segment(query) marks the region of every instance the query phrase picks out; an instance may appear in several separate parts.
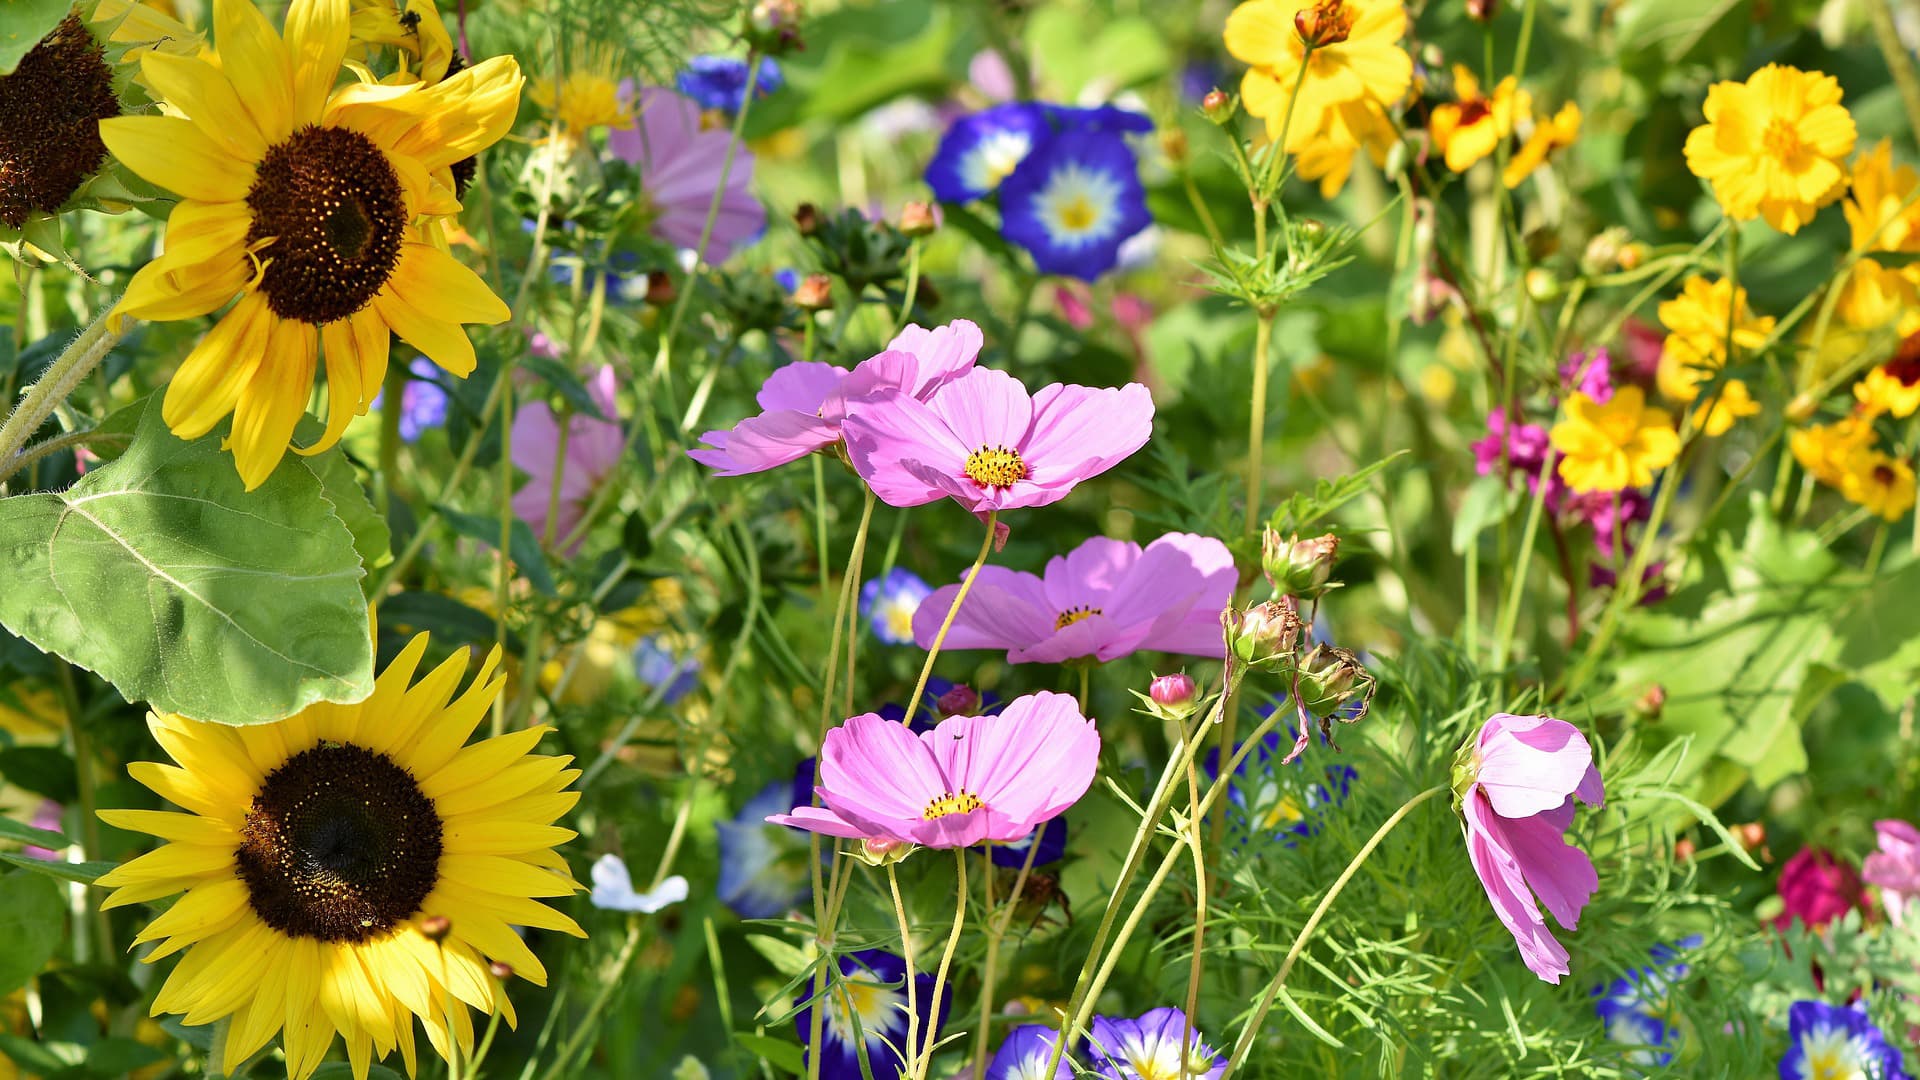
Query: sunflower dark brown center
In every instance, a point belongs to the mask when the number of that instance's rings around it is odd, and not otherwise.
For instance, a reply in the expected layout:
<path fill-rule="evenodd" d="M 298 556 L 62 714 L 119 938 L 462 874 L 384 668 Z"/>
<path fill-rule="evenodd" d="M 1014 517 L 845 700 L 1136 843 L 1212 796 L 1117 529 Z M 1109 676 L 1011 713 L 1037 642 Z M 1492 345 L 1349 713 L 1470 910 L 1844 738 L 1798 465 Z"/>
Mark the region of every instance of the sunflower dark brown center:
<path fill-rule="evenodd" d="M 120 115 L 122 109 L 112 87 L 112 74 L 100 46 L 76 15 L 70 14 L 24 56 L 12 74 L 0 78 L 0 222 L 19 229 L 33 211 L 55 212 L 103 162 L 107 153 L 98 131 L 98 121 Z"/>
<path fill-rule="evenodd" d="M 371 938 L 414 916 L 437 881 L 443 826 L 434 806 L 409 773 L 384 755 L 352 744 L 324 744 L 295 755 L 266 778 L 248 811 L 236 860 L 253 909 L 263 922 L 284 934 L 333 942 L 356 942 Z"/>
<path fill-rule="evenodd" d="M 308 126 L 266 151 L 246 200 L 254 218 L 246 238 L 250 246 L 267 241 L 258 254 L 267 265 L 261 284 L 270 308 L 277 316 L 318 325 L 342 319 L 364 308 L 388 281 L 398 263 L 407 220 L 400 180 L 387 158 L 367 136 L 345 128 Z"/>

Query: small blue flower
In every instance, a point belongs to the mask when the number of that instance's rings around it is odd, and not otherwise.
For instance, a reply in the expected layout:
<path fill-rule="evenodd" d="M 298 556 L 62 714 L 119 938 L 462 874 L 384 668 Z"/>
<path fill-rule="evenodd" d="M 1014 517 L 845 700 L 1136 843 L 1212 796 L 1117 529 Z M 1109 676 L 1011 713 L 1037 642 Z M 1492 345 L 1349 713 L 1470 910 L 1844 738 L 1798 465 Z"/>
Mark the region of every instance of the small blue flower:
<path fill-rule="evenodd" d="M 800 277 L 797 271 L 791 268 L 783 268 L 774 272 L 774 280 L 782 292 L 790 294 L 798 288 Z"/>
<path fill-rule="evenodd" d="M 920 605 L 933 591 L 927 583 L 907 569 L 896 567 L 883 576 L 871 579 L 862 586 L 860 597 L 860 613 L 862 618 L 870 621 L 876 636 L 885 644 L 900 645 L 914 643 L 913 619 Z"/>
<path fill-rule="evenodd" d="M 991 849 L 991 861 L 996 865 L 1017 870 L 1027 865 L 1029 851 L 1037 843 L 1038 851 L 1033 853 L 1033 866 L 1037 868 L 1059 861 L 1065 854 L 1067 831 L 1065 815 L 1053 818 L 1020 840 L 994 845 Z"/>
<path fill-rule="evenodd" d="M 1003 236 L 1030 251 L 1040 272 L 1093 281 L 1115 266 L 1122 243 L 1152 224 L 1133 152 L 1121 135 L 1106 130 L 1056 135 L 1021 161 L 1000 187 Z"/>
<path fill-rule="evenodd" d="M 737 113 L 745 102 L 748 68 L 744 59 L 705 54 L 691 59 L 687 70 L 677 75 L 676 84 L 680 92 L 693 99 L 702 109 L 715 110 L 731 115 Z M 771 58 L 762 58 L 755 92 L 757 97 L 764 97 L 780 89 L 785 79 L 780 68 Z"/>
<path fill-rule="evenodd" d="M 1679 983 L 1690 969 L 1681 959 L 1684 951 L 1698 947 L 1702 939 L 1695 934 L 1671 945 L 1658 944 L 1649 951 L 1653 963 L 1643 968 L 1630 969 L 1624 977 L 1592 990 L 1595 1011 L 1612 1041 L 1636 1047 L 1626 1055 L 1631 1062 L 1644 1065 L 1669 1064 L 1680 1037 L 1676 1003 Z"/>
<path fill-rule="evenodd" d="M 1157 1080 L 1181 1076 L 1182 1037 L 1187 1025 L 1186 1015 L 1181 1009 L 1168 1007 L 1152 1010 L 1135 1020 L 1121 1018 L 1095 1017 L 1089 1044 L 1097 1075 L 1114 1080 Z M 1216 1080 L 1225 1073 L 1226 1058 L 1204 1042 L 1196 1029 L 1187 1050 L 1187 1076 L 1201 1080 Z"/>
<path fill-rule="evenodd" d="M 638 641 L 633 654 L 636 675 L 641 682 L 649 687 L 660 688 L 660 702 L 666 706 L 676 703 L 696 686 L 700 664 L 696 657 L 678 655 L 666 645 L 659 635 L 650 635 Z"/>
<path fill-rule="evenodd" d="M 416 442 L 427 430 L 443 425 L 447 416 L 448 394 L 436 378 L 437 366 L 423 357 L 416 357 L 407 365 L 410 376 L 403 388 L 398 429 L 402 441 L 409 444 Z M 373 399 L 372 408 L 381 409 L 384 404 L 384 389 Z"/>
<path fill-rule="evenodd" d="M 1071 1080 L 1073 1073 L 1065 1054 L 1051 1073 L 1045 1068 L 1052 1059 L 1057 1033 L 1054 1028 L 1040 1024 L 1027 1024 L 1010 1031 L 985 1071 L 986 1080 Z"/>
<path fill-rule="evenodd" d="M 1045 106 L 1030 102 L 1016 102 L 999 105 L 958 119 L 948 128 L 926 170 L 926 181 L 937 199 L 944 202 L 961 203 L 985 197 L 997 189 L 1031 151 L 1051 134 Z"/>
<path fill-rule="evenodd" d="M 1778 1066 L 1781 1080 L 1826 1080 L 1830 1078 L 1860 1078 L 1864 1080 L 1911 1080 L 1903 1067 L 1900 1051 L 1888 1044 L 1883 1033 L 1870 1020 L 1863 1007 L 1835 1006 L 1813 1000 L 1794 1002 L 1789 1011 L 1790 1050 Z"/>
<path fill-rule="evenodd" d="M 1276 732 L 1270 732 L 1242 761 L 1227 789 L 1233 823 L 1248 834 L 1285 835 L 1283 846 L 1294 847 L 1298 839 L 1313 836 L 1322 827 L 1319 818 L 1325 807 L 1343 804 L 1358 773 L 1350 766 L 1339 764 L 1326 766 L 1323 783 L 1310 780 L 1311 773 L 1298 760 L 1290 766 L 1280 764 L 1286 750 L 1292 746 Z M 1217 776 L 1220 766 L 1220 748 L 1210 750 L 1203 766 L 1209 778 Z M 1272 712 L 1270 706 L 1263 708 L 1263 714 Z"/>
<path fill-rule="evenodd" d="M 843 982 L 827 991 L 828 1008 L 824 1019 L 819 1076 L 826 1080 L 861 1080 L 860 1047 L 863 1042 L 868 1065 L 873 1077 L 892 1077 L 905 1066 L 899 1051 L 908 1047 L 908 996 L 905 989 L 905 963 L 898 957 L 882 950 L 864 950 L 841 957 L 838 967 Z M 938 1027 L 945 1022 L 953 994 L 944 993 L 936 1011 L 933 1000 L 934 975 L 924 972 L 915 975 L 921 1045 L 912 1049 L 921 1051 L 936 1038 Z M 812 979 L 806 979 L 796 1005 L 802 1006 L 796 1016 L 796 1028 L 803 1043 L 810 1038 Z"/>
<path fill-rule="evenodd" d="M 776 918 L 803 904 L 812 896 L 808 860 L 812 848 L 805 832 L 767 822 L 765 817 L 811 803 L 813 760 L 808 758 L 792 781 L 778 780 L 768 784 L 745 803 L 731 820 L 716 823 L 720 861 L 717 888 L 718 898 L 743 918 L 756 919 Z"/>
<path fill-rule="evenodd" d="M 1145 115 L 1115 106 L 1076 107 L 1049 104 L 1044 106 L 1047 116 L 1055 131 L 1062 134 L 1145 134 L 1153 131 L 1153 122 Z"/>

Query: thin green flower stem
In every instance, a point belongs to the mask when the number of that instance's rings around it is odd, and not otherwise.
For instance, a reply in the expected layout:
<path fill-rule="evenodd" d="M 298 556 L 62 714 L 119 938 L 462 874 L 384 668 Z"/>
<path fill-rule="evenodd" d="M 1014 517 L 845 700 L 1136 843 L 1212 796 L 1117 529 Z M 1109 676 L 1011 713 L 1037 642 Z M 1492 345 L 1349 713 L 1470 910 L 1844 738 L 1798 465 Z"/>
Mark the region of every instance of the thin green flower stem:
<path fill-rule="evenodd" d="M 52 454 L 79 446 L 86 446 L 98 443 L 111 444 L 128 444 L 132 438 L 131 433 L 117 432 L 103 432 L 95 428 L 70 431 L 41 441 L 23 449 L 16 463 L 16 471 L 28 468 Z"/>
<path fill-rule="evenodd" d="M 844 701 L 844 716 L 853 716 L 856 695 L 856 663 L 861 624 L 858 614 L 857 598 L 862 583 L 864 560 L 872 517 L 877 500 L 872 490 L 863 486 L 864 496 L 861 520 L 849 559 L 846 588 L 849 604 L 846 619 L 846 695 Z"/>
<path fill-rule="evenodd" d="M 652 688 L 647 696 L 615 736 L 583 773 L 576 785 L 579 790 L 586 791 L 600 773 L 606 769 L 627 744 L 644 721 L 659 704 L 672 680 L 668 680 Z M 560 687 L 556 686 L 556 698 Z"/>
<path fill-rule="evenodd" d="M 1592 340 L 1605 342 L 1612 340 L 1627 320 L 1637 312 L 1653 297 L 1662 291 L 1684 272 L 1697 266 L 1702 255 L 1716 245 L 1731 225 L 1724 217 L 1712 230 L 1688 251 L 1685 257 L 1679 259 L 1652 279 L 1612 316 Z"/>
<path fill-rule="evenodd" d="M 916 236 L 910 241 L 907 272 L 902 304 L 889 339 L 899 334 L 911 320 L 913 307 L 919 284 L 922 242 L 922 238 Z"/>
<path fill-rule="evenodd" d="M 935 662 L 960 608 L 991 551 L 996 533 L 998 510 L 990 511 L 986 522 L 985 535 L 979 552 L 955 596 L 930 647 L 913 692 L 907 701 L 905 713 L 901 722 L 909 725 L 921 706 L 922 698 L 931 675 Z"/>
<path fill-rule="evenodd" d="M 460 490 L 487 432 L 498 398 L 504 393 L 507 373 L 503 370 L 497 375 L 488 398 L 481 408 L 482 427 L 470 436 L 441 491 L 441 502 Z M 442 517 L 436 505 L 423 517 L 408 544 L 386 569 L 372 591 L 371 603 L 376 610 L 389 588 L 406 570 Z"/>
<path fill-rule="evenodd" d="M 1884 553 L 1891 525 L 1883 519 L 1876 526 L 1864 567 L 1869 580 L 1876 575 Z"/>
<path fill-rule="evenodd" d="M 1078 681 L 1079 685 L 1078 696 L 1078 707 L 1082 716 L 1087 716 L 1090 685 L 1090 676 L 1091 666 L 1079 664 Z"/>
<path fill-rule="evenodd" d="M 1891 0 L 1870 0 L 1865 5 L 1873 36 L 1897 87 L 1906 113 L 1910 130 L 1920 129 L 1920 74 L 1916 74 L 1912 53 L 1901 40 L 1893 18 L 1893 5 Z"/>
<path fill-rule="evenodd" d="M 1023 275 L 1016 319 L 1008 338 L 1008 358 L 1014 361 L 1018 360 L 1020 343 L 1030 320 L 1040 278 L 1036 273 Z"/>
<path fill-rule="evenodd" d="M 908 517 L 911 508 L 900 508 L 894 516 L 894 524 L 889 536 L 878 577 L 883 579 L 892 572 L 896 565 Z"/>
<path fill-rule="evenodd" d="M 1222 705 L 1223 718 L 1220 727 L 1220 745 L 1230 749 L 1235 745 L 1239 710 L 1236 698 L 1237 686 L 1230 690 Z M 1216 852 L 1223 850 L 1226 825 L 1227 805 L 1223 803 L 1214 814 L 1210 815 L 1210 828 L 1209 847 Z"/>
<path fill-rule="evenodd" d="M 1528 571 L 1551 477 L 1557 464 L 1558 452 L 1556 447 L 1549 446 L 1535 489 L 1520 541 L 1518 564 L 1508 586 L 1506 601 L 1493 643 L 1491 666 L 1496 673 L 1504 672 L 1516 629 L 1522 599 L 1527 589 Z"/>
<path fill-rule="evenodd" d="M 1531 40 L 1533 35 L 1536 12 L 1536 0 L 1525 0 L 1522 13 L 1522 19 L 1512 75 L 1517 83 L 1524 80 L 1528 63 Z M 1488 71 L 1491 82 L 1492 72 Z"/>
<path fill-rule="evenodd" d="M 1307 71 L 1311 64 L 1314 47 L 1307 45 L 1300 60 L 1279 139 L 1271 144 L 1269 158 L 1264 164 L 1258 190 L 1255 195 L 1256 225 L 1257 229 L 1269 204 L 1273 205 L 1283 229 L 1287 221 L 1284 208 L 1280 203 L 1280 189 L 1284 186 L 1286 149 L 1292 123 L 1297 113 L 1297 102 Z M 1266 252 L 1257 246 L 1256 254 L 1264 259 Z"/>
<path fill-rule="evenodd" d="M 1416 794 L 1391 815 L 1358 851 L 1321 900 L 1295 939 L 1279 970 L 1268 986 L 1241 1034 L 1221 1080 L 1229 1080 L 1245 1061 L 1270 1009 L 1282 989 L 1296 961 L 1321 921 L 1348 883 L 1388 834 L 1417 807 L 1428 800 L 1449 790 L 1446 785 L 1438 785 Z"/>
<path fill-rule="evenodd" d="M 983 876 L 986 884 L 988 913 L 986 917 L 987 943 L 982 975 L 982 986 L 978 1025 L 972 1059 L 972 1080 L 983 1080 L 988 1060 L 989 1031 L 995 990 L 999 949 L 1008 930 L 1039 850 L 1040 830 L 1044 829 L 1044 824 L 1037 829 L 1005 904 L 996 921 L 993 897 L 993 871 L 990 846 L 984 864 Z"/>
<path fill-rule="evenodd" d="M 53 665 L 58 675 L 57 686 L 67 718 L 67 727 L 76 771 L 78 810 L 81 836 L 88 858 L 98 860 L 106 858 L 97 810 L 98 797 L 97 761 L 85 730 L 78 690 L 71 665 L 57 660 Z M 94 953 L 100 960 L 110 962 L 116 955 L 109 912 L 98 905 L 91 905 L 95 939 Z"/>
<path fill-rule="evenodd" d="M 1256 531 L 1260 522 L 1264 483 L 1264 453 L 1271 338 L 1274 316 L 1270 310 L 1258 314 L 1252 357 L 1252 384 L 1249 426 L 1249 460 L 1246 487 L 1246 530 L 1250 533 Z"/>
<path fill-rule="evenodd" d="M 380 431 L 379 460 L 380 473 L 378 480 L 380 510 L 383 518 L 391 518 L 392 487 L 399 474 L 398 464 L 401 441 L 400 425 L 407 367 L 390 361 L 384 376 L 384 393 Z"/>
<path fill-rule="evenodd" d="M 557 442 L 542 533 L 540 540 L 543 546 L 551 550 L 556 537 L 560 501 L 571 433 L 572 408 L 563 404 L 557 418 Z"/>
<path fill-rule="evenodd" d="M 969 891 L 967 877 L 965 848 L 956 847 L 954 851 L 957 871 L 956 904 L 954 919 L 937 971 L 932 991 L 932 1005 L 935 1011 L 942 1000 L 951 966 L 965 922 Z M 909 1038 L 910 1054 L 917 1054 L 917 1064 L 909 1074 L 912 1080 L 929 1080 L 934 1050 L 931 1030 L 923 1051 L 913 1039 Z M 909 971 L 909 987 L 912 978 Z"/>
<path fill-rule="evenodd" d="M 500 395 L 498 403 L 501 428 L 501 439 L 496 482 L 496 509 L 499 519 L 497 542 L 494 636 L 496 641 L 504 641 L 507 614 L 511 601 L 510 588 L 513 576 L 511 552 L 511 529 L 514 519 L 511 504 L 513 468 L 511 453 L 513 417 L 513 395 L 510 390 Z M 503 694 L 493 702 L 490 730 L 493 736 L 499 736 L 504 730 L 507 703 Z M 512 362 L 508 360 L 502 364 L 501 377 L 504 385 L 511 379 Z M 557 475 L 563 463 L 556 459 L 555 470 Z M 534 677 L 535 673 L 523 671 L 522 678 Z"/>
<path fill-rule="evenodd" d="M 480 1069 L 489 1053 L 498 1029 L 501 1013 L 496 1011 L 490 1014 L 488 1024 L 481 1041 L 471 1058 L 463 1074 L 465 1080 L 480 1080 Z"/>
<path fill-rule="evenodd" d="M 1210 876 L 1201 839 L 1202 819 L 1195 814 L 1201 801 L 1196 770 L 1190 757 L 1186 767 L 1190 806 L 1186 827 L 1186 845 L 1192 849 L 1195 876 L 1194 926 L 1192 952 L 1180 1054 L 1180 1076 L 1190 1076 L 1189 1060 L 1204 968 L 1204 947 Z M 1215 822 L 1224 822 L 1224 802 L 1220 805 L 1223 812 Z"/>
<path fill-rule="evenodd" d="M 1183 168 L 1181 176 L 1185 192 L 1201 223 L 1210 243 L 1215 251 L 1222 250 L 1225 246 L 1223 238 L 1214 219 L 1204 201 L 1193 178 L 1191 168 Z"/>
<path fill-rule="evenodd" d="M 567 1075 L 572 1061 L 589 1035 L 597 1030 L 598 1021 L 618 989 L 625 984 L 625 976 L 638 951 L 644 916 L 636 913 L 628 918 L 628 932 L 610 973 L 601 978 L 599 987 L 581 1022 L 570 1034 L 554 1060 L 542 1074 L 542 1080 L 554 1080 Z"/>
<path fill-rule="evenodd" d="M 0 484 L 4 482 L 25 464 L 16 455 L 45 420 L 105 357 L 123 336 L 124 331 L 108 327 L 108 317 L 114 307 L 110 303 L 62 352 L 27 391 L 23 399 L 0 426 Z"/>
<path fill-rule="evenodd" d="M 831 586 L 827 513 L 823 455 L 816 453 L 809 455 L 814 486 L 815 503 L 814 508 L 816 552 L 820 584 L 820 596 L 824 600 Z"/>
<path fill-rule="evenodd" d="M 900 891 L 894 861 L 886 864 L 886 874 L 901 938 L 901 955 L 904 966 L 907 998 L 908 1028 L 905 1052 L 910 1071 L 917 1062 L 920 1029 L 913 934 Z M 815 1012 L 824 1010 L 816 1007 Z"/>

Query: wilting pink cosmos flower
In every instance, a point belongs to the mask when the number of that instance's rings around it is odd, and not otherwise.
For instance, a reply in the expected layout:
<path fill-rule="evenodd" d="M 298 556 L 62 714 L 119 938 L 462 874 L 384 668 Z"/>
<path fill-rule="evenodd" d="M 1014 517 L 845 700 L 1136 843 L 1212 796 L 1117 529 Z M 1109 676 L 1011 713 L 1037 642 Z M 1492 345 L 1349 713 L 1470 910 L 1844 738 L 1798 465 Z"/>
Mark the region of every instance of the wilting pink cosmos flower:
<path fill-rule="evenodd" d="M 1006 650 L 1008 662 L 1055 663 L 1080 656 L 1105 662 L 1136 651 L 1153 650 L 1217 658 L 1225 656 L 1219 614 L 1229 604 L 1238 578 L 1231 554 L 1219 539 L 1172 532 L 1143 547 L 1129 542 L 1098 536 L 1049 561 L 1043 577 L 993 566 L 983 566 L 944 643 L 944 648 Z M 923 599 L 913 620 L 915 640 L 923 648 L 930 647 L 960 586 L 951 584 Z"/>
<path fill-rule="evenodd" d="M 610 151 L 639 169 L 643 197 L 652 211 L 651 232 L 682 249 L 698 246 L 714 193 L 720 184 L 732 133 L 723 129 L 702 129 L 699 105 L 669 88 L 649 87 L 640 89 L 636 101 L 637 122 L 630 128 L 612 130 L 607 141 Z M 765 209 L 750 190 L 754 164 L 752 154 L 743 146 L 736 148 L 707 249 L 701 256 L 718 264 L 738 246 L 757 237 L 765 229 Z"/>
<path fill-rule="evenodd" d="M 1786 929 L 1796 919 L 1816 931 L 1855 908 L 1865 906 L 1865 890 L 1860 875 L 1852 865 L 1824 849 L 1806 847 L 1783 864 L 1778 884 L 1779 895 L 1784 903 L 1784 911 L 1771 921 L 1776 929 Z"/>
<path fill-rule="evenodd" d="M 709 431 L 700 437 L 708 446 L 688 451 L 690 457 L 717 470 L 717 476 L 743 475 L 773 469 L 840 442 L 842 424 L 853 402 L 885 390 L 895 390 L 923 400 L 974 365 L 983 341 L 979 327 L 968 320 L 958 320 L 933 330 L 909 324 L 881 352 L 851 370 L 820 362 L 795 362 L 773 371 L 756 397 L 764 412 L 741 421 L 730 431 Z"/>
<path fill-rule="evenodd" d="M 1579 914 L 1598 887 L 1597 874 L 1588 856 L 1563 838 L 1573 816 L 1573 799 L 1598 807 L 1605 794 L 1586 739 L 1572 724 L 1546 716 L 1523 716 L 1501 713 L 1490 717 L 1473 743 L 1464 748 L 1455 766 L 1455 789 L 1465 821 L 1469 858 L 1501 923 L 1513 934 L 1525 965 L 1544 981 L 1557 984 L 1569 971 L 1569 955 L 1546 926 L 1535 897 L 1566 930 L 1576 929 Z"/>
<path fill-rule="evenodd" d="M 1879 888 L 1881 902 L 1890 922 L 1897 926 L 1902 925 L 1906 909 L 1920 892 L 1920 830 L 1908 822 L 1896 819 L 1876 821 L 1879 849 L 1865 858 L 1863 865 L 1863 879 Z"/>
<path fill-rule="evenodd" d="M 1136 383 L 1115 390 L 1053 383 L 1031 396 L 1018 380 L 1001 370 L 974 368 L 950 382 L 926 402 L 895 390 L 864 398 L 842 426 L 854 468 L 881 500 L 895 506 L 917 506 L 949 496 L 974 513 L 1048 505 L 1065 497 L 1077 483 L 1109 469 L 1144 445 L 1151 433 L 1153 406 L 1148 389 Z"/>
<path fill-rule="evenodd" d="M 855 716 L 827 734 L 820 753 L 818 794 L 823 807 L 796 806 L 791 813 L 771 815 L 766 820 L 837 837 L 950 848 L 1020 840 L 1079 800 L 1093 783 L 1101 743 L 1093 722 L 1080 714 L 1071 695 L 1042 692 L 1018 698 L 997 715 L 950 716 L 930 731 L 916 734 L 903 724 L 872 713 Z"/>
<path fill-rule="evenodd" d="M 529 481 L 513 495 L 512 506 L 516 516 L 527 522 L 538 539 L 547 536 L 549 506 L 556 508 L 552 537 L 557 541 L 566 537 L 576 526 L 598 486 L 613 471 L 625 449 L 625 432 L 619 423 L 576 414 L 570 421 L 563 462 L 560 457 L 560 429 L 552 409 L 544 402 L 534 402 L 517 413 L 511 433 L 511 457 L 515 466 L 529 475 Z M 603 366 L 587 385 L 590 394 L 603 415 L 617 418 L 616 383 L 612 366 Z M 554 476 L 559 475 L 557 505 L 554 496 Z"/>

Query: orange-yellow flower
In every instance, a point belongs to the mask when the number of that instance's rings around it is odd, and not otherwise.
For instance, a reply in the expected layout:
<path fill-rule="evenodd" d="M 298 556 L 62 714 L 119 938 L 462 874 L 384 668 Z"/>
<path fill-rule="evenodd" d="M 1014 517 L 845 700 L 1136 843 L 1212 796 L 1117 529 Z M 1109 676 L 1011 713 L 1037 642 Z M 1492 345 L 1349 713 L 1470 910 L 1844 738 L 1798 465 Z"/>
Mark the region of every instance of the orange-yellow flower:
<path fill-rule="evenodd" d="M 1730 219 L 1743 221 L 1762 216 L 1774 228 L 1789 235 L 1797 232 L 1822 207 L 1838 199 L 1848 187 L 1848 173 L 1843 160 L 1853 149 L 1857 134 L 1853 119 L 1841 104 L 1842 90 L 1830 75 L 1770 64 L 1754 73 L 1745 83 L 1722 82 L 1710 87 L 1703 109 L 1707 123 L 1691 131 L 1683 149 L 1691 172 L 1710 183 L 1716 200 Z"/>
<path fill-rule="evenodd" d="M 1565 402 L 1566 417 L 1550 429 L 1550 442 L 1560 455 L 1558 475 L 1575 492 L 1614 491 L 1651 484 L 1654 471 L 1668 466 L 1677 458 L 1680 445 L 1671 416 L 1663 409 L 1647 407 L 1642 390 L 1635 386 L 1618 387 L 1608 401 L 1601 403 L 1582 393 L 1573 393 Z"/>
<path fill-rule="evenodd" d="M 1328 125 L 1328 113 L 1346 104 L 1369 102 L 1386 108 L 1398 102 L 1406 93 L 1414 76 L 1411 58 L 1399 44 L 1408 23 L 1403 5 L 1387 0 L 1247 0 L 1228 16 L 1223 37 L 1230 55 L 1250 66 L 1241 83 L 1242 102 L 1250 114 L 1265 121 L 1269 137 L 1277 141 L 1287 130 L 1287 152 L 1298 152 Z M 1327 42 L 1308 52 L 1295 20 L 1319 29 Z M 1292 99 L 1298 81 L 1298 103 Z"/>
<path fill-rule="evenodd" d="M 1510 75 L 1496 85 L 1491 95 L 1484 95 L 1476 77 L 1464 66 L 1454 65 L 1454 78 L 1457 101 L 1433 107 L 1429 125 L 1435 147 L 1443 153 L 1447 166 L 1454 172 L 1463 173 L 1495 150 L 1501 141 L 1513 135 L 1516 117 L 1527 115 L 1531 109 L 1531 95 Z"/>
<path fill-rule="evenodd" d="M 1569 102 L 1550 118 L 1536 119 L 1532 132 L 1525 141 L 1511 156 L 1503 173 L 1503 182 L 1509 190 L 1515 188 L 1542 165 L 1554 151 L 1571 146 L 1577 138 L 1581 127 L 1581 112 L 1577 104 Z"/>
<path fill-rule="evenodd" d="M 1321 195 L 1328 199 L 1338 194 L 1349 177 L 1356 154 L 1363 148 L 1376 167 L 1383 167 L 1388 153 L 1398 136 L 1381 106 L 1365 100 L 1344 104 L 1329 112 L 1326 124 L 1296 152 L 1296 172 L 1302 180 L 1318 181 Z"/>
<path fill-rule="evenodd" d="M 1896 418 L 1905 418 L 1920 410 L 1920 332 L 1906 336 L 1899 348 L 1887 362 L 1872 369 L 1854 387 L 1854 396 L 1867 411 L 1874 414 L 1887 413 Z"/>
<path fill-rule="evenodd" d="M 1850 458 L 1855 451 L 1871 447 L 1878 437 L 1869 418 L 1856 415 L 1846 417 L 1829 424 L 1810 425 L 1792 432 L 1789 437 L 1789 448 L 1796 460 L 1816 479 L 1831 486 L 1840 486 Z"/>
<path fill-rule="evenodd" d="M 1773 317 L 1756 317 L 1748 306 L 1746 290 L 1736 290 L 1726 279 L 1713 281 L 1697 275 L 1685 281 L 1681 295 L 1662 303 L 1657 311 L 1661 322 L 1668 329 L 1657 372 L 1657 383 L 1662 395 L 1673 401 L 1690 402 L 1698 396 L 1699 384 L 1725 365 L 1730 313 L 1729 308 L 1737 303 L 1738 317 L 1733 322 L 1733 341 L 1740 350 L 1758 350 L 1776 325 Z"/>
<path fill-rule="evenodd" d="M 1857 449 L 1845 460 L 1839 486 L 1845 498 L 1888 521 L 1897 521 L 1915 505 L 1915 475 L 1910 463 L 1877 450 Z"/>
<path fill-rule="evenodd" d="M 1850 227 L 1853 249 L 1857 251 L 1920 251 L 1920 198 L 1915 198 L 1915 189 L 1920 186 L 1920 176 L 1910 166 L 1893 164 L 1890 141 L 1883 138 L 1869 150 L 1862 153 L 1854 160 L 1848 197 L 1842 208 Z"/>
<path fill-rule="evenodd" d="M 1717 437 L 1728 431 L 1738 419 L 1757 414 L 1761 406 L 1752 396 L 1744 381 L 1737 379 L 1727 379 L 1717 392 L 1695 410 L 1694 423 L 1705 435 Z"/>

